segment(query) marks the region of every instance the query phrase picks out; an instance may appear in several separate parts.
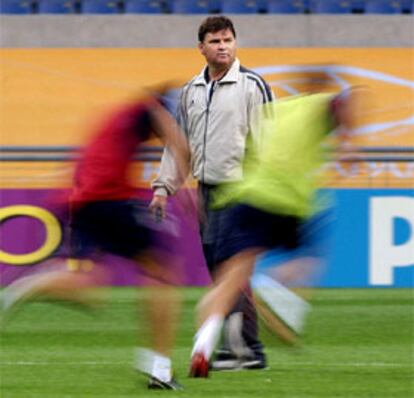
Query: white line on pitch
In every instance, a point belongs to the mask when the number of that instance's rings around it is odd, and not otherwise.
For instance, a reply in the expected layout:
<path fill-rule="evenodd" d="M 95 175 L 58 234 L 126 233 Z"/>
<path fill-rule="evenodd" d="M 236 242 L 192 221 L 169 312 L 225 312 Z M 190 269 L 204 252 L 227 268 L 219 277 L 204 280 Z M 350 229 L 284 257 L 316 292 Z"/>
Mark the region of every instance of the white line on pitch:
<path fill-rule="evenodd" d="M 7 361 L 5 362 L 1 362 L 0 365 L 7 366 L 48 366 L 52 365 L 69 366 L 99 366 L 127 365 L 131 364 L 127 362 L 99 361 L 90 361 L 68 362 L 40 361 Z M 322 364 L 314 362 L 289 362 L 280 366 L 281 369 L 292 366 L 316 366 L 321 368 L 340 367 L 411 367 L 414 365 L 410 363 L 389 363 L 381 362 L 359 363 L 340 363 Z M 274 365 L 273 369 L 278 368 L 278 365 Z"/>

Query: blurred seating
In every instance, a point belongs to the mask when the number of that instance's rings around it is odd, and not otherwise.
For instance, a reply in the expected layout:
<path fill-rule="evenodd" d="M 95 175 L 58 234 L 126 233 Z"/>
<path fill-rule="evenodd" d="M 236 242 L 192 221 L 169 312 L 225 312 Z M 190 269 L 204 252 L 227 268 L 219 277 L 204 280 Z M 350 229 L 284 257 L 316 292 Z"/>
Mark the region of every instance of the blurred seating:
<path fill-rule="evenodd" d="M 172 13 L 181 14 L 208 14 L 210 9 L 209 8 L 209 4 L 208 0 L 174 0 L 171 5 L 171 9 Z"/>
<path fill-rule="evenodd" d="M 124 6 L 125 8 L 125 13 L 133 13 L 154 14 L 159 14 L 164 12 L 164 2 L 160 0 L 125 0 Z"/>
<path fill-rule="evenodd" d="M 300 0 L 268 0 L 267 11 L 269 13 L 295 14 L 302 13 L 306 11 L 305 3 Z"/>
<path fill-rule="evenodd" d="M 268 1 L 266 0 L 256 0 L 257 12 L 262 13 L 266 13 L 267 11 L 267 5 Z"/>
<path fill-rule="evenodd" d="M 414 10 L 414 0 L 401 0 L 401 4 L 402 12 L 407 13 L 412 13 Z"/>
<path fill-rule="evenodd" d="M 351 0 L 352 10 L 355 13 L 363 13 L 365 8 L 365 0 Z"/>
<path fill-rule="evenodd" d="M 33 13 L 33 5 L 31 1 L 27 0 L 0 0 L 0 13 L 5 14 L 29 14 Z"/>
<path fill-rule="evenodd" d="M 402 5 L 400 1 L 396 0 L 366 0 L 365 9 L 365 13 L 370 14 L 397 14 L 402 13 Z"/>
<path fill-rule="evenodd" d="M 73 14 L 77 12 L 75 2 L 71 0 L 38 0 L 38 12 L 44 14 Z"/>
<path fill-rule="evenodd" d="M 170 12 L 177 14 L 253 14 L 257 13 L 282 14 L 304 14 L 308 13 L 319 14 L 347 14 L 351 13 L 362 14 L 410 14 L 414 12 L 414 0 L 0 0 L 0 14 L 76 14 L 80 12 L 87 14 L 115 14 L 124 13 L 161 14 Z"/>
<path fill-rule="evenodd" d="M 221 0 L 209 0 L 209 11 L 210 13 L 214 13 L 216 14 L 221 12 Z"/>
<path fill-rule="evenodd" d="M 310 5 L 310 13 L 334 14 L 345 14 L 352 13 L 352 4 L 351 0 L 311 0 Z"/>
<path fill-rule="evenodd" d="M 231 14 L 250 14 L 258 12 L 257 2 L 253 0 L 222 0 L 222 13 Z"/>
<path fill-rule="evenodd" d="M 81 7 L 81 13 L 90 14 L 115 14 L 120 13 L 120 9 L 119 5 L 116 0 L 82 0 Z"/>

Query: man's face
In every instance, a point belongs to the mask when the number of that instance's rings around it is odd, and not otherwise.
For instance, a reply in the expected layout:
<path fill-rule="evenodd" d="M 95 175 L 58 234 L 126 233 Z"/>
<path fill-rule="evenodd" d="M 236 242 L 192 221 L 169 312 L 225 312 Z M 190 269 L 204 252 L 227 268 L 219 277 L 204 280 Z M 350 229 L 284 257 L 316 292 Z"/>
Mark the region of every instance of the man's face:
<path fill-rule="evenodd" d="M 201 54 L 205 57 L 207 64 L 219 68 L 230 67 L 235 58 L 236 52 L 236 40 L 231 30 L 227 29 L 212 33 L 207 33 L 203 42 L 199 43 L 199 47 Z"/>

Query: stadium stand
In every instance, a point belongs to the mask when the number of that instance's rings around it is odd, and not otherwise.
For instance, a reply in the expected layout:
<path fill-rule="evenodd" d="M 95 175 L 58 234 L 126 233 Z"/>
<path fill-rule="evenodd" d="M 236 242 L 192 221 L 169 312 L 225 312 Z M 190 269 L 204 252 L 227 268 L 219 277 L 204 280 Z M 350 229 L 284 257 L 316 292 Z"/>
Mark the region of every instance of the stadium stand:
<path fill-rule="evenodd" d="M 118 14 L 122 13 L 141 14 L 164 14 L 168 13 L 179 14 L 254 14 L 258 13 L 279 14 L 377 14 L 412 14 L 414 9 L 412 0 L 0 0 L 0 14 L 75 14 L 79 13 L 92 14 Z"/>
<path fill-rule="evenodd" d="M 352 12 L 352 2 L 348 0 L 312 0 L 310 4 L 310 9 L 311 13 L 328 14 L 348 14 Z"/>
<path fill-rule="evenodd" d="M 83 0 L 81 4 L 81 13 L 88 14 L 115 14 L 120 13 L 120 8 L 118 3 L 114 0 Z"/>
<path fill-rule="evenodd" d="M 401 1 L 396 0 L 366 0 L 365 9 L 365 13 L 370 14 L 398 14 L 403 12 Z"/>
<path fill-rule="evenodd" d="M 271 13 L 292 14 L 305 13 L 306 9 L 305 2 L 298 0 L 268 0 L 267 9 L 267 13 Z"/>
<path fill-rule="evenodd" d="M 257 8 L 257 12 L 260 13 L 265 13 L 267 12 L 268 2 L 267 0 L 257 0 L 256 2 Z"/>
<path fill-rule="evenodd" d="M 28 0 L 0 0 L 0 13 L 9 14 L 30 14 L 34 11 L 32 2 Z"/>
<path fill-rule="evenodd" d="M 352 11 L 355 13 L 362 13 L 364 12 L 365 4 L 365 0 L 352 0 Z"/>
<path fill-rule="evenodd" d="M 210 13 L 216 14 L 221 12 L 221 0 L 209 0 L 209 9 Z M 267 0 L 263 0 L 265 1 Z"/>
<path fill-rule="evenodd" d="M 409 13 L 413 12 L 414 8 L 414 1 L 412 0 L 401 0 L 401 5 L 403 14 L 404 13 Z"/>
<path fill-rule="evenodd" d="M 39 0 L 38 5 L 38 12 L 44 14 L 73 14 L 77 12 L 76 5 L 75 1 L 69 0 Z"/>
<path fill-rule="evenodd" d="M 127 13 L 155 14 L 159 14 L 164 13 L 165 9 L 164 1 L 154 0 L 125 0 L 124 7 L 124 12 Z"/>
<path fill-rule="evenodd" d="M 206 0 L 174 0 L 171 5 L 171 12 L 178 14 L 208 14 L 210 10 L 209 7 L 209 2 Z"/>
<path fill-rule="evenodd" d="M 223 13 L 232 14 L 250 14 L 258 12 L 258 6 L 256 1 L 252 0 L 222 0 L 222 8 L 221 8 Z"/>

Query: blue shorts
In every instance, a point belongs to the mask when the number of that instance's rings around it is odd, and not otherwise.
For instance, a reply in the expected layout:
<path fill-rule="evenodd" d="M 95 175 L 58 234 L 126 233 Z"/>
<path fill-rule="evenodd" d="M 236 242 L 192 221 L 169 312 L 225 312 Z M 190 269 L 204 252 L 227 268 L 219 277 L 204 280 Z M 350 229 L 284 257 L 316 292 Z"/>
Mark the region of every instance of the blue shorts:
<path fill-rule="evenodd" d="M 108 253 L 132 259 L 145 250 L 151 247 L 155 244 L 154 232 L 148 226 L 147 220 L 149 217 L 147 205 L 145 203 L 135 200 L 126 200 L 124 201 L 99 201 L 86 204 L 81 207 L 74 210 L 71 215 L 69 225 L 69 246 L 70 256 L 74 258 L 89 258 L 94 257 L 102 252 Z"/>

